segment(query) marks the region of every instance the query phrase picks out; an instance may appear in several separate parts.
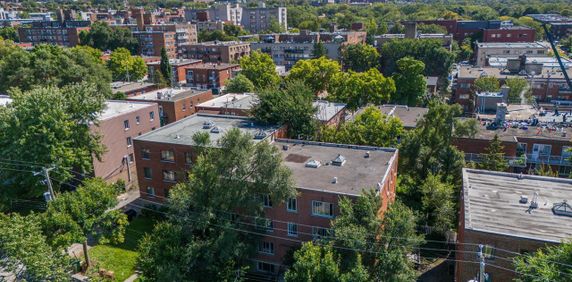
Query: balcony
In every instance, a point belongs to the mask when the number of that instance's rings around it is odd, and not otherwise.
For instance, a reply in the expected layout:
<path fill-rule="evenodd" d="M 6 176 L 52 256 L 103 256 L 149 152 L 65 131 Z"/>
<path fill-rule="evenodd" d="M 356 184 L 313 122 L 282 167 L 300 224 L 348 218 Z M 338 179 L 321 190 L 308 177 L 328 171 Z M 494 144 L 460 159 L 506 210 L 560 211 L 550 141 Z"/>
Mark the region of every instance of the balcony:
<path fill-rule="evenodd" d="M 568 158 L 567 156 L 554 156 L 556 155 L 548 156 L 527 154 L 519 157 L 505 157 L 510 167 L 525 167 L 529 164 L 539 164 L 561 166 L 572 166 L 572 162 Z M 482 154 L 465 153 L 465 161 L 468 162 L 481 163 L 484 157 Z"/>

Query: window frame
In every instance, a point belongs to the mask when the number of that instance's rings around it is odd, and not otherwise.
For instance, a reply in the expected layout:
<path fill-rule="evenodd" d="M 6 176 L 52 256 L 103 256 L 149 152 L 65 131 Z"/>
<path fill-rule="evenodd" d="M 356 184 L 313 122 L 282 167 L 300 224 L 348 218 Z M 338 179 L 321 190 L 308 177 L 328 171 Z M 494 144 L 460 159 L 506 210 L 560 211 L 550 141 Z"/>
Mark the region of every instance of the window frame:
<path fill-rule="evenodd" d="M 319 201 L 313 200 L 312 203 L 312 216 L 322 217 L 327 218 L 333 218 L 334 216 L 334 204 L 329 202 Z M 329 205 L 329 210 L 330 214 L 324 214 L 318 213 L 319 211 L 319 209 L 326 208 L 317 206 L 319 205 L 323 206 L 325 204 Z"/>
<path fill-rule="evenodd" d="M 161 150 L 161 157 L 160 161 L 162 162 L 166 162 L 173 163 L 175 162 L 175 154 L 173 150 Z M 167 160 L 164 156 L 165 151 L 166 152 L 169 152 L 171 156 Z"/>
<path fill-rule="evenodd" d="M 169 170 L 165 169 L 163 170 L 162 171 L 162 178 L 164 182 L 175 182 L 177 181 L 176 172 L 172 170 Z M 172 179 L 166 178 L 166 175 L 171 175 L 172 173 Z"/>
<path fill-rule="evenodd" d="M 299 232 L 298 231 L 298 224 L 293 222 L 288 222 L 287 225 L 287 235 L 290 237 L 298 237 Z M 294 227 L 293 229 L 291 228 Z M 290 232 L 293 231 L 295 232 Z"/>
<path fill-rule="evenodd" d="M 297 205 L 297 198 L 295 197 L 293 198 L 291 198 L 287 199 L 286 204 L 286 208 L 288 212 L 294 212 L 294 213 L 298 212 Z M 293 200 L 294 205 L 294 209 L 291 209 L 291 204 Z"/>

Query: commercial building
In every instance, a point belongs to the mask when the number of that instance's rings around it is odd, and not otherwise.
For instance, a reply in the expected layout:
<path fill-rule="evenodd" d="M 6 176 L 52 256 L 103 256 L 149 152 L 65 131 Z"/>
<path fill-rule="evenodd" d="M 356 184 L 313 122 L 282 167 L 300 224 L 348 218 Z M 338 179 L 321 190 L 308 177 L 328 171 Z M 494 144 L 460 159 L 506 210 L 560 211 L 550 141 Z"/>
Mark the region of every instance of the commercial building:
<path fill-rule="evenodd" d="M 215 142 L 231 128 L 237 128 L 252 135 L 254 142 L 269 142 L 278 148 L 285 166 L 291 171 L 295 186 L 298 192 L 295 198 L 288 199 L 286 203 L 274 203 L 269 199 L 263 197 L 265 213 L 263 232 L 272 232 L 272 237 L 261 236 L 252 269 L 259 272 L 275 274 L 285 270 L 280 266 L 288 252 L 299 244 L 290 240 L 309 241 L 324 236 L 331 236 L 331 222 L 339 213 L 338 201 L 341 197 L 358 198 L 365 189 L 375 189 L 383 204 L 378 212 L 381 217 L 388 206 L 395 198 L 395 188 L 397 179 L 398 149 L 298 141 L 277 138 L 284 132 L 277 127 L 260 126 L 247 118 L 198 114 L 137 138 L 135 144 L 139 184 L 143 197 L 153 201 L 161 201 L 168 193 L 170 187 L 184 179 L 184 175 L 196 157 L 192 135 L 201 132 L 208 133 L 211 140 Z"/>
<path fill-rule="evenodd" d="M 549 44 L 544 42 L 533 42 L 511 43 L 496 43 L 478 42 L 476 47 L 475 54 L 475 65 L 481 67 L 488 66 L 488 58 L 494 57 L 517 58 L 522 55 L 536 57 L 541 57 L 548 56 Z"/>
<path fill-rule="evenodd" d="M 572 214 L 572 207 L 566 201 L 570 202 L 572 193 L 572 180 L 566 179 L 467 169 L 463 169 L 463 188 L 461 195 L 456 257 L 456 281 L 468 281 L 475 278 L 479 270 L 479 263 L 478 253 L 480 244 L 484 245 L 483 252 L 486 264 L 493 264 L 485 267 L 487 277 L 486 281 L 512 281 L 515 277 L 513 258 L 517 256 L 533 252 L 547 245 L 555 245 L 572 238 L 572 226 L 570 222 Z"/>
<path fill-rule="evenodd" d="M 239 64 L 213 63 L 204 63 L 188 66 L 186 68 L 186 86 L 202 89 L 212 89 L 213 93 L 217 94 L 221 93 L 227 80 L 231 79 L 240 68 Z"/>
<path fill-rule="evenodd" d="M 143 82 L 131 82 L 118 81 L 116 82 L 111 82 L 112 94 L 123 93 L 128 97 L 137 95 L 152 91 L 157 89 L 157 85 L 153 83 Z"/>
<path fill-rule="evenodd" d="M 572 91 L 570 91 L 566 82 L 564 76 L 559 67 L 543 67 L 542 64 L 528 63 L 519 60 L 523 63 L 517 63 L 506 68 L 484 67 L 460 66 L 456 71 L 453 77 L 452 94 L 452 100 L 462 106 L 466 112 L 472 112 L 474 108 L 474 95 L 475 91 L 474 84 L 475 80 L 481 77 L 486 76 L 496 77 L 503 85 L 508 78 L 522 78 L 528 81 L 531 88 L 531 94 L 538 102 L 549 102 L 553 100 L 572 100 Z M 568 75 L 572 77 L 572 69 L 567 69 Z"/>
<path fill-rule="evenodd" d="M 106 101 L 105 108 L 98 118 L 98 123 L 91 126 L 91 131 L 101 136 L 101 142 L 105 147 L 105 151 L 100 160 L 93 158 L 93 175 L 101 178 L 111 183 L 122 180 L 129 186 L 135 183 L 137 179 L 135 167 L 135 160 L 133 146 L 133 140 L 138 136 L 160 127 L 159 119 L 154 117 L 159 112 L 157 104 L 145 102 L 123 101 Z"/>
<path fill-rule="evenodd" d="M 34 21 L 30 25 L 18 27 L 18 34 L 20 42 L 28 42 L 34 45 L 41 44 L 47 44 L 58 45 L 68 47 L 73 47 L 79 44 L 79 33 L 82 31 L 88 31 L 90 28 L 91 22 L 87 21 Z"/>
<path fill-rule="evenodd" d="M 276 65 L 284 65 L 288 71 L 297 61 L 304 59 L 312 59 L 316 43 L 321 42 L 325 50 L 325 56 L 336 61 L 341 59 L 341 50 L 343 46 L 355 44 L 365 43 L 366 36 L 366 32 L 314 32 L 302 31 L 299 33 L 266 34 L 259 35 L 259 41 L 250 44 L 252 50 L 258 50 L 271 56 Z"/>
<path fill-rule="evenodd" d="M 186 80 L 186 67 L 191 66 L 197 64 L 201 64 L 202 62 L 201 60 L 189 59 L 168 59 L 172 69 L 173 78 L 172 85 L 178 86 L 177 85 L 185 84 Z M 157 72 L 160 72 L 160 61 L 153 61 L 148 63 L 147 62 L 148 70 L 148 78 L 154 78 Z"/>
<path fill-rule="evenodd" d="M 212 41 L 210 42 L 205 42 L 188 45 L 183 50 L 181 56 L 190 59 L 202 60 L 203 62 L 220 63 L 238 63 L 241 57 L 250 55 L 250 43 L 246 42 L 230 41 Z"/>
<path fill-rule="evenodd" d="M 179 120 L 192 115 L 195 113 L 195 106 L 201 103 L 212 99 L 212 91 L 208 90 L 200 90 L 188 88 L 165 88 L 134 96 L 127 98 L 131 101 L 147 101 L 158 103 L 158 117 L 160 120 L 162 126 Z"/>
<path fill-rule="evenodd" d="M 567 178 L 572 170 L 572 163 L 569 159 L 572 155 L 569 148 L 572 148 L 570 122 L 569 112 L 548 112 L 537 109 L 529 105 L 507 105 L 503 103 L 496 103 L 496 110 L 489 109 L 478 115 L 477 133 L 472 136 L 454 137 L 452 142 L 457 148 L 465 153 L 466 162 L 480 163 L 487 148 L 496 135 L 504 147 L 504 155 L 510 171 L 534 174 L 539 170 L 549 168 L 554 172 Z M 493 100 L 497 97 L 487 97 Z"/>

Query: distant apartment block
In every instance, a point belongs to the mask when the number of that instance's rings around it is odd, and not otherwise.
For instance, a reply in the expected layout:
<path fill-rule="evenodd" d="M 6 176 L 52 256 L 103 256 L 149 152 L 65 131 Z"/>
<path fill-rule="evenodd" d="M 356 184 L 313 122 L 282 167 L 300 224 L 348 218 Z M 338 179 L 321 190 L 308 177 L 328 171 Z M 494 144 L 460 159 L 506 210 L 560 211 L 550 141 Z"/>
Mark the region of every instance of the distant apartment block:
<path fill-rule="evenodd" d="M 486 42 L 533 42 L 535 39 L 536 33 L 534 29 L 524 26 L 514 26 L 511 21 L 489 20 L 446 20 L 440 19 L 438 20 L 427 20 L 415 21 L 419 24 L 434 24 L 444 27 L 448 33 L 453 35 L 454 39 L 460 42 L 469 37 L 476 37 L 477 41 Z"/>
<path fill-rule="evenodd" d="M 200 90 L 188 88 L 164 88 L 127 98 L 130 101 L 138 101 L 153 102 L 158 104 L 158 115 L 156 118 L 160 120 L 161 126 L 172 123 L 194 114 L 195 112 L 195 106 L 201 103 L 212 99 L 212 91 L 208 90 Z"/>
<path fill-rule="evenodd" d="M 104 111 L 98 116 L 98 125 L 91 125 L 91 130 L 101 136 L 101 142 L 105 147 L 105 152 L 100 160 L 93 158 L 94 176 L 99 177 L 111 183 L 122 180 L 128 185 L 136 184 L 136 178 L 135 161 L 133 147 L 133 140 L 138 136 L 160 127 L 159 120 L 156 116 L 159 110 L 157 104 L 146 102 L 122 101 L 106 101 Z"/>
<path fill-rule="evenodd" d="M 482 42 L 503 42 L 507 43 L 512 42 L 512 43 L 523 42 L 534 42 L 536 35 L 536 30 L 532 28 L 528 27 L 520 26 L 511 26 L 509 27 L 503 27 L 496 29 L 487 29 L 483 30 Z"/>
<path fill-rule="evenodd" d="M 79 33 L 82 31 L 88 31 L 90 28 L 91 22 L 87 21 L 41 21 L 37 22 L 32 22 L 30 25 L 18 27 L 18 35 L 21 42 L 28 42 L 34 45 L 41 44 L 49 44 L 69 47 L 73 47 L 79 44 Z"/>
<path fill-rule="evenodd" d="M 229 23 L 235 25 L 240 25 L 242 17 L 243 9 L 239 4 L 231 4 L 228 3 L 224 4 L 220 4 L 214 5 L 206 9 L 185 9 L 185 20 L 192 22 L 200 22 L 219 21 Z"/>
<path fill-rule="evenodd" d="M 241 57 L 250 55 L 250 43 L 246 42 L 230 41 L 213 41 L 209 42 L 205 42 L 186 45 L 181 54 L 182 58 L 201 60 L 204 62 L 219 63 L 238 63 Z"/>
<path fill-rule="evenodd" d="M 465 263 L 465 261 L 478 261 L 479 245 L 483 245 L 484 262 L 498 267 L 485 267 L 486 281 L 513 281 L 516 277 L 513 260 L 517 256 L 533 253 L 542 247 L 557 245 L 572 237 L 572 226 L 570 222 L 572 215 L 572 208 L 569 203 L 572 192 L 572 180 L 557 178 L 468 169 L 463 169 L 463 185 L 461 195 L 457 243 L 455 275 L 456 281 L 469 281 L 475 278 L 479 270 L 479 263 Z"/>
<path fill-rule="evenodd" d="M 299 33 L 266 34 L 259 35 L 259 41 L 250 43 L 251 49 L 260 51 L 269 54 L 272 58 L 276 65 L 284 65 L 288 71 L 297 61 L 304 59 L 311 59 L 313 54 L 316 43 L 321 42 L 325 48 L 327 57 L 334 60 L 339 60 L 341 57 L 341 48 L 347 45 L 365 43 L 366 36 L 366 32 L 314 32 L 302 31 Z"/>
<path fill-rule="evenodd" d="M 143 30 L 150 31 L 171 32 L 175 32 L 175 44 L 177 52 L 177 56 L 180 56 L 183 52 L 184 48 L 192 44 L 196 44 L 198 40 L 197 30 L 196 25 L 192 24 L 154 24 L 150 25 L 146 25 Z"/>
<path fill-rule="evenodd" d="M 203 63 L 199 60 L 189 59 L 170 59 L 169 61 L 172 68 L 173 80 L 171 85 L 180 85 L 186 83 L 186 67 L 193 65 Z M 148 63 L 147 62 L 148 70 L 148 74 L 149 78 L 154 78 L 157 72 L 160 72 L 160 61 L 153 61 Z"/>
<path fill-rule="evenodd" d="M 271 25 L 276 24 L 285 31 L 287 30 L 287 8 L 283 7 L 279 7 L 275 8 L 243 8 L 241 25 L 247 30 L 251 33 L 258 33 L 265 32 L 270 30 Z"/>
<path fill-rule="evenodd" d="M 481 67 L 488 66 L 488 58 L 493 57 L 511 57 L 515 58 L 524 55 L 532 57 L 541 57 L 548 56 L 549 47 L 547 42 L 531 42 L 509 43 L 487 42 L 478 42 L 475 51 L 475 65 Z"/>
<path fill-rule="evenodd" d="M 241 67 L 237 64 L 213 63 L 204 63 L 188 66 L 186 68 L 186 86 L 202 89 L 212 89 L 214 94 L 220 94 L 224 88 L 226 81 L 234 77 L 236 71 L 238 71 Z"/>
<path fill-rule="evenodd" d="M 560 40 L 572 36 L 572 18 L 563 16 L 558 14 L 528 14 L 527 16 L 531 17 L 538 21 L 548 24 L 551 32 L 553 36 L 556 40 Z"/>
<path fill-rule="evenodd" d="M 177 54 L 176 37 L 176 32 L 150 31 L 134 31 L 133 35 L 139 42 L 139 53 L 143 56 L 160 56 L 162 48 L 165 48 L 167 55 L 171 58 L 176 58 Z"/>

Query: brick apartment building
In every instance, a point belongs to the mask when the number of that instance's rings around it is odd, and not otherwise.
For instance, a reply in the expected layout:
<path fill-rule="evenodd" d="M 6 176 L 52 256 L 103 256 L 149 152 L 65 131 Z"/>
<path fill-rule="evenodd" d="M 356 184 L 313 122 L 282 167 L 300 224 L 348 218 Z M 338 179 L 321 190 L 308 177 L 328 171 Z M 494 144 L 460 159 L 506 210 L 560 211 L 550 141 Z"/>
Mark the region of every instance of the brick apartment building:
<path fill-rule="evenodd" d="M 133 101 L 141 101 L 154 102 L 158 104 L 158 117 L 160 120 L 162 126 L 168 124 L 172 123 L 189 116 L 193 115 L 195 112 L 195 106 L 201 103 L 212 99 L 212 90 L 199 90 L 188 88 L 165 88 L 130 97 L 128 97 L 128 100 Z"/>
<path fill-rule="evenodd" d="M 566 202 L 572 194 L 572 180 L 568 179 L 545 177 L 468 169 L 463 169 L 463 186 L 461 195 L 456 256 L 456 281 L 468 281 L 475 278 L 479 271 L 478 244 L 484 245 L 485 271 L 488 277 L 485 281 L 512 281 L 515 277 L 514 267 L 512 259 L 516 256 L 533 252 L 547 245 L 555 245 L 572 238 L 572 225 L 570 224 L 571 208 Z"/>
<path fill-rule="evenodd" d="M 105 152 L 100 160 L 93 158 L 94 177 L 100 177 L 109 182 L 113 183 L 121 179 L 128 185 L 135 184 L 137 179 L 134 161 L 133 140 L 138 136 L 160 127 L 159 119 L 154 117 L 159 112 L 157 104 L 146 102 L 120 101 L 107 101 L 103 112 L 99 115 L 98 124 L 91 127 L 92 132 L 99 134 L 101 137 L 101 142 L 105 147 Z"/>
<path fill-rule="evenodd" d="M 170 59 L 169 61 L 172 68 L 173 78 L 174 81 L 172 81 L 173 85 L 180 85 L 186 83 L 186 67 L 193 65 L 203 63 L 199 60 L 189 59 Z M 156 73 L 160 71 L 160 61 L 153 61 L 148 63 L 147 62 L 148 70 L 148 75 L 150 78 L 154 78 Z"/>
<path fill-rule="evenodd" d="M 168 193 L 169 188 L 181 181 L 195 158 L 192 136 L 198 132 L 209 133 L 211 140 L 216 142 L 224 132 L 232 128 L 238 128 L 253 135 L 255 142 L 271 142 L 279 149 L 285 165 L 292 171 L 298 195 L 284 203 L 273 203 L 269 200 L 264 201 L 266 226 L 263 231 L 272 232 L 273 238 L 264 237 L 260 240 L 253 267 L 256 271 L 276 274 L 284 270 L 280 267 L 285 256 L 291 248 L 300 245 L 287 239 L 309 241 L 318 237 L 332 235 L 330 230 L 331 220 L 339 213 L 338 200 L 343 196 L 354 198 L 358 197 L 364 189 L 376 189 L 383 202 L 379 212 L 381 216 L 395 197 L 398 153 L 396 149 L 310 142 L 282 139 L 276 139 L 283 133 L 276 127 L 261 126 L 246 118 L 198 114 L 137 138 L 135 144 L 139 184 L 143 197 L 153 201 L 161 201 Z"/>
<path fill-rule="evenodd" d="M 461 105 L 466 112 L 472 112 L 474 107 L 474 94 L 475 90 L 474 85 L 475 80 L 483 76 L 493 76 L 499 79 L 502 86 L 508 78 L 522 78 L 527 80 L 531 86 L 532 90 L 532 95 L 540 102 L 549 102 L 552 100 L 572 100 L 572 93 L 569 89 L 562 73 L 559 67 L 543 67 L 533 63 L 529 67 L 525 66 L 512 70 L 504 68 L 490 67 L 480 67 L 462 66 L 457 69 L 453 78 L 452 93 L 452 101 Z M 567 68 L 568 76 L 572 76 L 572 69 Z"/>
<path fill-rule="evenodd" d="M 276 65 L 283 65 L 288 70 L 299 60 L 312 58 L 315 45 L 316 42 L 322 42 L 326 52 L 326 57 L 335 60 L 340 60 L 341 56 L 341 50 L 342 46 L 364 43 L 366 38 L 366 32 L 353 31 L 347 32 L 314 32 L 302 31 L 299 33 L 268 34 L 260 34 L 258 42 L 251 42 L 251 49 L 260 51 L 269 54 Z"/>
<path fill-rule="evenodd" d="M 542 22 L 547 23 L 552 34 L 555 40 L 560 40 L 572 36 L 572 18 L 564 16 L 557 14 L 528 14 L 527 16 L 531 17 L 536 20 Z"/>
<path fill-rule="evenodd" d="M 58 45 L 68 47 L 73 47 L 79 44 L 79 35 L 81 31 L 89 31 L 91 22 L 87 21 L 39 21 L 37 22 L 32 22 L 30 25 L 18 27 L 18 34 L 20 42 L 32 43 L 33 45 L 42 44 L 47 44 Z"/>
<path fill-rule="evenodd" d="M 509 171 L 535 174 L 535 169 L 539 169 L 543 166 L 549 167 L 563 177 L 568 177 L 572 170 L 572 163 L 569 159 L 572 155 L 570 151 L 572 144 L 570 139 L 572 135 L 567 118 L 561 112 L 557 117 L 552 111 L 543 115 L 531 106 L 525 105 L 509 105 L 503 124 L 496 128 L 490 123 L 497 122 L 494 114 L 479 114 L 480 123 L 477 128 L 477 133 L 471 137 L 453 137 L 453 144 L 465 153 L 466 161 L 478 162 L 496 134 L 503 145 L 506 159 L 510 167 Z"/>
<path fill-rule="evenodd" d="M 524 55 L 531 57 L 548 57 L 549 44 L 545 42 L 526 42 L 516 43 L 480 42 L 476 44 L 475 57 L 475 65 L 481 67 L 488 66 L 488 59 L 492 57 L 519 58 L 519 56 Z"/>
<path fill-rule="evenodd" d="M 158 24 L 144 25 L 144 31 L 166 32 L 175 32 L 175 44 L 177 51 L 177 56 L 182 55 L 187 46 L 198 43 L 198 39 L 196 25 L 192 24 L 179 24 Z"/>
<path fill-rule="evenodd" d="M 221 93 L 227 80 L 231 79 L 235 76 L 235 72 L 239 70 L 240 66 L 237 64 L 215 63 L 204 63 L 202 64 L 197 64 L 185 67 L 186 71 L 186 85 L 190 87 L 205 89 L 212 89 L 213 93 L 217 94 Z"/>
<path fill-rule="evenodd" d="M 176 33 L 174 32 L 155 31 L 149 30 L 150 31 L 145 30 L 141 31 L 133 31 L 132 33 L 134 37 L 138 40 L 139 44 L 139 48 L 138 53 L 143 56 L 160 56 L 162 48 L 166 48 L 165 49 L 169 58 L 176 58 L 177 54 L 176 37 Z"/>
<path fill-rule="evenodd" d="M 497 20 L 484 21 L 462 20 L 427 20 L 415 21 L 419 24 L 433 24 L 441 26 L 445 28 L 449 34 L 452 34 L 454 39 L 460 42 L 466 38 L 476 36 L 479 42 L 534 42 L 536 34 L 535 30 L 529 27 L 523 26 L 515 26 L 510 22 L 505 22 Z"/>
<path fill-rule="evenodd" d="M 482 42 L 502 42 L 506 43 L 529 42 L 531 43 L 535 41 L 536 37 L 536 30 L 532 28 L 523 26 L 511 26 L 507 27 L 503 27 L 496 29 L 483 29 Z"/>
<path fill-rule="evenodd" d="M 250 55 L 250 43 L 246 42 L 228 41 L 212 41 L 210 42 L 206 42 L 191 44 L 183 48 L 181 55 L 183 58 L 202 60 L 203 62 L 222 63 L 238 63 L 241 57 Z"/>
<path fill-rule="evenodd" d="M 137 95 L 152 91 L 157 89 L 157 85 L 153 83 L 143 82 L 131 82 L 118 81 L 116 82 L 111 82 L 112 94 L 123 93 L 128 97 Z"/>

